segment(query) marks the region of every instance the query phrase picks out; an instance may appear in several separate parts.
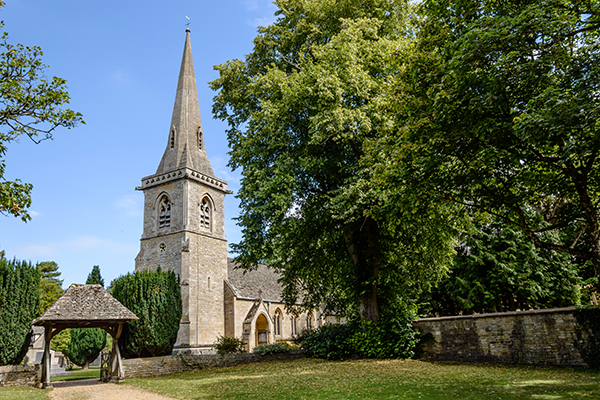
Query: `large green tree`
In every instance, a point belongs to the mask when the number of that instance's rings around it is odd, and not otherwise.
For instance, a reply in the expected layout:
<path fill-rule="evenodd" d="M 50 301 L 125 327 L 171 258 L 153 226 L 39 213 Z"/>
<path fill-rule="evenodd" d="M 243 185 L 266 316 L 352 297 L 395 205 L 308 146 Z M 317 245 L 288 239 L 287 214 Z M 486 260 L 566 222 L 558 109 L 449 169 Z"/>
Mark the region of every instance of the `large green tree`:
<path fill-rule="evenodd" d="M 215 67 L 221 76 L 210 84 L 216 92 L 213 115 L 229 123 L 230 166 L 240 170 L 243 176 L 239 193 L 241 215 L 237 218 L 243 234 L 242 242 L 232 246 L 242 268 L 252 268 L 259 263 L 265 263 L 282 274 L 285 301 L 290 305 L 301 299 L 304 308 L 314 308 L 324 304 L 339 311 L 358 310 L 362 318 L 377 322 L 382 304 L 402 297 L 410 285 L 413 290 L 435 278 L 451 248 L 443 213 L 423 203 L 424 218 L 417 222 L 413 211 L 388 218 L 385 212 L 387 200 L 372 193 L 371 166 L 361 164 L 365 143 L 393 125 L 385 89 L 394 70 L 390 55 L 406 46 L 408 30 L 405 20 L 409 8 L 403 0 L 277 0 L 277 21 L 268 27 L 261 27 L 254 41 L 254 50 L 243 60 L 233 60 Z M 434 224 L 441 234 L 431 236 Z"/>
<path fill-rule="evenodd" d="M 107 332 L 100 328 L 76 328 L 70 330 L 70 341 L 66 351 L 66 355 L 71 362 L 80 366 L 84 369 L 87 369 L 92 361 L 97 358 L 99 354 L 106 345 L 107 337 Z M 99 284 L 103 286 L 104 281 L 100 273 L 100 269 L 98 265 L 94 266 L 87 279 L 85 284 Z"/>
<path fill-rule="evenodd" d="M 6 31 L 0 39 L 0 214 L 20 217 L 24 222 L 30 219 L 27 209 L 30 205 L 32 185 L 17 179 L 11 181 L 5 178 L 5 163 L 2 158 L 7 150 L 7 144 L 24 135 L 37 143 L 46 139 L 51 139 L 55 129 L 59 127 L 71 128 L 83 122 L 81 114 L 62 107 L 70 100 L 65 79 L 55 77 L 48 79 L 44 76 L 48 67 L 41 62 L 42 52 L 38 46 L 31 47 L 9 43 Z M 0 29 L 4 25 L 0 23 Z"/>
<path fill-rule="evenodd" d="M 483 0 L 425 0 L 419 4 L 420 16 L 418 34 L 410 52 L 399 52 L 396 58 L 398 72 L 395 84 L 391 86 L 399 128 L 391 131 L 373 146 L 370 160 L 379 162 L 382 193 L 395 190 L 395 181 L 406 179 L 414 187 L 465 207 L 485 210 L 521 229 L 538 247 L 563 252 L 593 264 L 596 276 L 600 275 L 600 223 L 598 219 L 598 206 L 600 199 L 599 151 L 600 83 L 600 2 L 593 0 L 511 0 L 502 2 Z M 544 235 L 553 230 L 557 235 Z"/>

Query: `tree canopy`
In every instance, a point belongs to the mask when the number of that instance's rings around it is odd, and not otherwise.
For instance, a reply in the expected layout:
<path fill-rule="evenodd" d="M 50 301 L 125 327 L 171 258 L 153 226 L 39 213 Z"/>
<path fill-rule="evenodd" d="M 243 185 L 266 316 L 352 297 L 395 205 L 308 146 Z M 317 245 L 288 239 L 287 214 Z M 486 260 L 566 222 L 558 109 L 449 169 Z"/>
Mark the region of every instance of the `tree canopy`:
<path fill-rule="evenodd" d="M 365 144 L 393 126 L 396 118 L 389 110 L 387 88 L 395 71 L 391 56 L 406 45 L 409 28 L 405 20 L 410 7 L 403 0 L 323 1 L 277 0 L 277 21 L 268 27 L 261 27 L 254 41 L 254 50 L 243 60 L 233 60 L 215 67 L 221 76 L 210 84 L 216 92 L 213 115 L 229 123 L 230 166 L 241 170 L 243 177 L 239 194 L 241 213 L 237 222 L 242 228 L 243 240 L 232 247 L 242 268 L 252 268 L 259 263 L 265 263 L 283 275 L 285 301 L 290 305 L 301 299 L 304 308 L 315 308 L 323 304 L 338 311 L 359 310 L 362 318 L 377 321 L 383 300 L 392 302 L 432 280 L 441 272 L 452 249 L 452 223 L 448 222 L 444 207 L 438 208 L 424 202 L 418 205 L 395 200 L 394 214 L 390 216 L 388 199 L 373 191 L 372 167 L 360 162 L 365 153 Z M 415 219 L 417 209 L 422 215 Z"/>
<path fill-rule="evenodd" d="M 41 262 L 36 265 L 37 268 L 40 273 L 41 277 L 39 284 L 40 300 L 37 313 L 39 316 L 50 307 L 64 292 L 62 285 L 63 280 L 57 278 L 62 274 L 58 270 L 58 266 L 56 262 L 50 261 L 46 262 Z"/>
<path fill-rule="evenodd" d="M 431 293 L 423 296 L 425 302 L 422 306 L 422 314 L 438 316 L 512 311 L 528 309 L 539 309 L 580 305 L 580 288 L 582 280 L 579 274 L 581 266 L 568 255 L 551 250 L 535 247 L 533 241 L 517 227 L 487 215 L 480 219 L 474 224 L 473 231 L 466 235 L 458 248 L 451 271 Z M 556 232 L 546 232 L 545 235 L 556 235 Z"/>
<path fill-rule="evenodd" d="M 5 31 L 0 39 L 0 214 L 20 217 L 24 222 L 30 219 L 27 209 L 31 204 L 31 196 L 32 185 L 17 179 L 10 181 L 5 178 L 5 163 L 2 158 L 7 150 L 7 144 L 24 135 L 37 143 L 46 139 L 51 139 L 55 129 L 59 127 L 71 128 L 83 122 L 81 114 L 62 106 L 69 103 L 70 97 L 68 93 L 65 80 L 57 77 L 50 79 L 44 78 L 48 67 L 41 62 L 42 52 L 38 46 L 32 47 L 9 43 L 8 35 Z M 5 4 L 0 3 L 0 8 Z M 0 29 L 4 25 L 0 23 Z"/>
<path fill-rule="evenodd" d="M 425 0 L 419 4 L 421 17 L 412 49 L 397 54 L 398 73 L 391 91 L 399 127 L 373 144 L 370 160 L 379 163 L 378 175 L 382 183 L 382 192 L 394 191 L 397 180 L 407 180 L 414 187 L 469 209 L 484 210 L 523 230 L 538 247 L 562 252 L 593 263 L 596 276 L 600 275 L 600 224 L 598 220 L 600 185 L 598 154 L 600 143 L 598 132 L 600 75 L 600 4 L 596 1 L 549 1 Z"/>

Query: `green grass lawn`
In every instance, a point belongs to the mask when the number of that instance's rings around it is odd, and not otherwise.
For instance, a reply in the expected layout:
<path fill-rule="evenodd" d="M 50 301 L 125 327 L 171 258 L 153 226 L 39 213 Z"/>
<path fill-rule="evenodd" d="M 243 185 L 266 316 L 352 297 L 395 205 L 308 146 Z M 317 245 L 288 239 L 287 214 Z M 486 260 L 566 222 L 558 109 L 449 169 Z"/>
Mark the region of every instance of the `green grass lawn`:
<path fill-rule="evenodd" d="M 0 387 L 0 400 L 48 400 L 49 398 L 47 395 L 50 389 L 43 389 L 45 390 L 29 387 Z"/>
<path fill-rule="evenodd" d="M 100 367 L 90 367 L 86 370 L 83 370 L 79 367 L 74 367 L 72 371 L 68 371 L 72 374 L 68 376 L 63 376 L 51 377 L 50 380 L 51 382 L 76 380 L 96 378 L 99 379 L 100 377 Z"/>
<path fill-rule="evenodd" d="M 158 377 L 126 380 L 126 384 L 138 387 L 179 399 L 449 399 L 453 398 L 468 399 L 600 399 L 600 372 L 566 368 L 479 364 L 432 363 L 413 360 L 362 360 L 337 362 L 309 359 L 291 361 L 262 363 L 232 368 L 190 372 Z"/>

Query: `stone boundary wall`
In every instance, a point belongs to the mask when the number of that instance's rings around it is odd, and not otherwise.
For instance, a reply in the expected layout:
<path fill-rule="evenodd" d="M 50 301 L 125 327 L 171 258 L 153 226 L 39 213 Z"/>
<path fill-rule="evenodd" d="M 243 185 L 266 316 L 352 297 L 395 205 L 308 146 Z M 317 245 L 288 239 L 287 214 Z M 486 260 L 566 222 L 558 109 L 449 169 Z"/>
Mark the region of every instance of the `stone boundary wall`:
<path fill-rule="evenodd" d="M 253 353 L 230 354 L 222 356 L 220 355 L 181 355 L 147 358 L 125 359 L 123 363 L 125 378 L 136 378 L 163 375 L 194 370 L 229 367 L 252 363 L 285 360 L 291 360 L 305 357 L 304 351 L 299 350 L 263 356 Z"/>
<path fill-rule="evenodd" d="M 18 366 L 0 366 L 0 387 L 29 386 L 35 386 L 40 381 L 41 373 L 40 365 L 30 366 L 16 365 Z"/>
<path fill-rule="evenodd" d="M 434 361 L 482 362 L 574 366 L 587 366 L 574 345 L 577 324 L 573 313 L 577 307 L 565 308 L 471 315 L 420 319 L 413 321 L 413 326 L 424 334 L 431 334 L 433 340 L 425 341 L 420 345 L 423 352 L 422 359 Z"/>

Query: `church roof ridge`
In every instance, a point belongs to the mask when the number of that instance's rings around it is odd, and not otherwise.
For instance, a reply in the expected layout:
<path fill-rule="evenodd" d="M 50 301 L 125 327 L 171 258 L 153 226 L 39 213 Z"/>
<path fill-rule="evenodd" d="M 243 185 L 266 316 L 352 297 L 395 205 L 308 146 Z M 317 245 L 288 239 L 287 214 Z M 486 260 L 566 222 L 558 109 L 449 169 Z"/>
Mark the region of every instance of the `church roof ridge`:
<path fill-rule="evenodd" d="M 171 123 L 169 130 L 167 146 L 156 173 L 160 174 L 186 167 L 196 170 L 204 174 L 215 177 L 205 150 L 203 132 L 200 114 L 189 29 L 186 29 L 186 37 L 178 81 Z"/>

